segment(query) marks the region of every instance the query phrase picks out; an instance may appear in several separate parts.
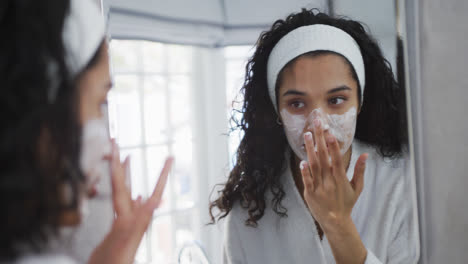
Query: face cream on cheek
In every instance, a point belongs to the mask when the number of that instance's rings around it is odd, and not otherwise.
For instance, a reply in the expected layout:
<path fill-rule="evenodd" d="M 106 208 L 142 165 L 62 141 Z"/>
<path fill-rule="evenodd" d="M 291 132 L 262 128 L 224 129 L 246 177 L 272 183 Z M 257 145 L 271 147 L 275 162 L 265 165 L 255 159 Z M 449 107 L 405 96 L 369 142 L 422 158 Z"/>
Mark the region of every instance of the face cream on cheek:
<path fill-rule="evenodd" d="M 313 131 L 313 121 L 317 119 L 323 124 L 323 128 L 336 137 L 337 140 L 341 143 L 340 150 L 342 156 L 348 150 L 351 145 L 354 138 L 357 112 L 355 107 L 353 107 L 342 115 L 333 114 L 333 115 L 326 114 L 321 108 L 315 109 L 307 116 L 301 115 L 295 115 L 290 113 L 284 109 L 281 111 L 281 115 L 284 125 L 285 133 L 289 144 L 296 155 L 303 160 L 307 160 L 307 153 L 304 147 L 304 142 L 303 135 L 307 124 L 307 130 Z"/>
<path fill-rule="evenodd" d="M 328 114 L 324 112 L 321 108 L 315 109 L 310 113 L 307 119 L 307 123 L 309 124 L 308 129 L 313 131 L 313 121 L 317 119 L 320 120 L 323 125 L 324 130 L 326 130 L 338 140 L 341 144 L 340 150 L 342 155 L 348 150 L 351 145 L 354 138 L 356 124 L 357 114 L 356 108 L 352 107 L 345 113 L 341 115 L 335 114 Z"/>
<path fill-rule="evenodd" d="M 304 147 L 303 133 L 307 120 L 305 116 L 301 115 L 294 115 L 290 113 L 285 109 L 283 109 L 280 114 L 284 125 L 284 129 L 288 143 L 296 155 L 302 160 L 307 160 L 307 153 Z"/>
<path fill-rule="evenodd" d="M 357 112 L 355 107 L 353 107 L 342 115 L 332 114 L 334 115 L 328 115 L 329 133 L 335 136 L 336 138 L 341 144 L 340 150 L 342 155 L 346 153 L 351 145 L 354 138 L 356 126 L 357 116 Z"/>
<path fill-rule="evenodd" d="M 82 136 L 82 142 L 80 162 L 81 168 L 86 176 L 87 189 L 93 188 L 99 181 L 102 177 L 105 181 L 110 178 L 109 161 L 105 160 L 103 156 L 111 154 L 111 145 L 107 130 L 106 120 L 102 119 L 96 119 L 87 122 L 83 127 Z"/>

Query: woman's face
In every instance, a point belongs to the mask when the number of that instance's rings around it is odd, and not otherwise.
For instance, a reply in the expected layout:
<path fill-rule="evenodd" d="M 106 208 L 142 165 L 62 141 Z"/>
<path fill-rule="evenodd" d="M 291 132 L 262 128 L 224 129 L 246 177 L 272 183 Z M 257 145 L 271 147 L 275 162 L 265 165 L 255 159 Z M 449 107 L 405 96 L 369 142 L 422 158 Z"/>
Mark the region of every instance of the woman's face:
<path fill-rule="evenodd" d="M 354 135 L 356 117 L 359 110 L 358 85 L 352 74 L 351 68 L 345 59 L 339 55 L 326 53 L 313 56 L 309 55 L 303 55 L 299 57 L 282 71 L 278 94 L 278 109 L 290 144 L 297 156 L 302 159 L 306 159 L 302 136 L 307 130 L 313 133 L 313 120 L 319 118 L 325 128 L 329 124 L 329 132 L 338 138 L 343 154 L 347 151 Z"/>
<path fill-rule="evenodd" d="M 108 47 L 107 43 L 104 43 L 98 59 L 97 63 L 85 72 L 81 77 L 78 83 L 78 87 L 80 96 L 80 119 L 82 126 L 88 121 L 101 118 L 103 115 L 102 109 L 107 101 L 107 94 L 112 86 L 109 63 L 108 51 Z"/>
<path fill-rule="evenodd" d="M 107 43 L 104 43 L 98 59 L 95 65 L 94 65 L 85 72 L 82 75 L 78 81 L 79 101 L 79 119 L 82 126 L 85 126 L 86 123 L 90 121 L 102 118 L 103 114 L 103 107 L 106 103 L 107 94 L 112 86 L 109 64 L 108 49 Z M 82 219 L 81 208 L 86 199 L 80 199 L 79 209 L 75 210 L 69 210 L 62 213 L 60 221 L 63 226 L 75 226 L 79 225 Z M 87 179 L 87 183 L 84 191 L 83 196 L 93 197 L 96 191 L 96 186 L 97 182 L 88 185 L 89 179 Z M 64 187 L 65 190 L 68 187 Z"/>

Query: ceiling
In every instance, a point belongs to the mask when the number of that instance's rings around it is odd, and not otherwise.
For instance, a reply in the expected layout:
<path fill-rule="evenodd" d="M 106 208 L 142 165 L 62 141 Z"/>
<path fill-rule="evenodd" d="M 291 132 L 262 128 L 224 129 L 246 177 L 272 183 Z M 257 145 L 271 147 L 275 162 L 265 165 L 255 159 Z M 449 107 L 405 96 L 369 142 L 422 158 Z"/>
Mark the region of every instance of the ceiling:
<path fill-rule="evenodd" d="M 264 0 L 141 0 L 103 0 L 104 6 L 107 13 L 110 34 L 113 38 L 130 39 L 142 39 L 170 43 L 186 44 L 213 47 L 221 47 L 231 45 L 251 45 L 255 43 L 260 33 L 269 28 L 274 21 L 280 18 L 285 18 L 288 14 L 298 11 L 302 8 L 317 8 L 322 11 L 329 12 L 329 6 L 333 14 L 346 16 L 365 23 L 374 36 L 378 39 L 387 57 L 394 58 L 395 50 L 396 21 L 395 16 L 395 4 L 393 0 Z"/>

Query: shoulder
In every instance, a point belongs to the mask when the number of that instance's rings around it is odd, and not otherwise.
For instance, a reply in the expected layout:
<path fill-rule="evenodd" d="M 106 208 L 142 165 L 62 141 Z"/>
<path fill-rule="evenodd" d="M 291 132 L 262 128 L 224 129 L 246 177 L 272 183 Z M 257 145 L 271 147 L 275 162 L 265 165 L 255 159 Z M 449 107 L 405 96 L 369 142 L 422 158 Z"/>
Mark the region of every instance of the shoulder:
<path fill-rule="evenodd" d="M 355 219 L 359 222 L 359 229 L 362 234 L 366 234 L 367 230 L 376 230 L 363 236 L 368 243 L 369 248 L 382 256 L 386 254 L 389 260 L 397 255 L 399 259 L 409 258 L 404 263 L 415 263 L 409 259 L 417 259 L 419 247 L 416 202 L 416 191 L 411 162 L 409 156 L 404 154 L 398 157 L 390 158 L 381 156 L 374 147 L 359 142 L 357 148 L 364 153 L 369 153 L 369 157 L 364 178 L 364 188 L 358 203 L 353 211 Z M 379 248 L 380 242 L 375 245 L 373 241 L 375 232 L 380 232 L 380 234 L 388 234 L 378 238 L 382 241 L 388 241 L 384 252 Z"/>
<path fill-rule="evenodd" d="M 366 163 L 366 169 L 364 179 L 365 189 L 367 189 L 368 194 L 378 197 L 387 197 L 387 202 L 394 203 L 399 203 L 402 201 L 408 201 L 408 199 L 412 199 L 414 189 L 411 170 L 411 163 L 408 155 L 404 154 L 391 158 L 382 156 L 373 146 L 367 145 L 361 142 L 357 142 L 356 149 L 360 152 L 359 155 L 363 153 L 369 153 L 369 157 Z"/>
<path fill-rule="evenodd" d="M 356 156 L 358 156 L 364 153 L 368 153 L 369 155 L 366 165 L 366 177 L 369 173 L 375 177 L 377 181 L 388 181 L 392 182 L 399 181 L 405 181 L 411 177 L 410 173 L 411 171 L 410 161 L 408 153 L 403 153 L 398 156 L 394 157 L 383 157 L 374 146 L 369 145 L 360 141 L 356 140 L 353 144 L 353 148 L 358 152 Z"/>
<path fill-rule="evenodd" d="M 269 222 L 265 223 L 265 214 L 261 219 L 257 221 L 257 225 L 253 226 L 246 223 L 249 218 L 248 209 L 241 206 L 239 202 L 236 202 L 232 209 L 229 213 L 224 219 L 223 225 L 227 240 L 234 240 L 239 239 L 243 237 L 250 237 L 255 234 L 260 234 L 265 227 Z"/>
<path fill-rule="evenodd" d="M 226 230 L 235 230 L 237 231 L 244 223 L 248 218 L 248 213 L 246 209 L 242 208 L 242 207 L 239 202 L 240 201 L 236 201 L 233 206 L 231 210 L 224 220 L 224 226 Z"/>
<path fill-rule="evenodd" d="M 246 236 L 245 229 L 246 228 L 242 228 L 244 224 L 242 219 L 245 211 L 239 204 L 239 202 L 236 202 L 231 210 L 224 220 L 224 253 L 225 263 L 245 263 L 245 255 L 243 246 L 245 245 L 245 241 L 241 238 Z"/>
<path fill-rule="evenodd" d="M 359 206 L 370 206 L 375 213 L 384 216 L 392 215 L 392 233 L 398 233 L 398 229 L 402 223 L 414 223 L 416 212 L 416 198 L 414 178 L 412 174 L 411 163 L 409 156 L 404 154 L 398 157 L 390 158 L 382 156 L 374 147 L 358 142 L 358 149 L 363 153 L 369 153 L 369 158 L 366 167 L 366 171 L 364 177 L 364 188 L 360 199 L 362 204 Z"/>

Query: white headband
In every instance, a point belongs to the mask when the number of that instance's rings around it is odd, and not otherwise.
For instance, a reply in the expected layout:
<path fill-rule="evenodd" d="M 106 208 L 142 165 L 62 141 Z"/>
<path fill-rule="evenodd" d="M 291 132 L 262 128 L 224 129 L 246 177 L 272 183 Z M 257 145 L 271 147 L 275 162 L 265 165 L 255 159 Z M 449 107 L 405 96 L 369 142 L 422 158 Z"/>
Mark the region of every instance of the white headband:
<path fill-rule="evenodd" d="M 71 0 L 69 13 L 65 20 L 63 32 L 63 39 L 65 48 L 67 65 L 72 76 L 75 76 L 84 69 L 97 51 L 105 36 L 105 25 L 103 17 L 95 0 Z"/>
<path fill-rule="evenodd" d="M 70 0 L 70 7 L 69 12 L 65 19 L 62 33 L 62 37 L 65 51 L 65 62 L 72 78 L 81 72 L 87 65 L 97 51 L 105 36 L 105 24 L 102 16 L 94 0 Z M 60 79 L 56 62 L 50 61 L 48 71 L 52 81 L 48 93 L 48 98 L 49 102 L 54 102 L 58 91 L 58 83 Z"/>
<path fill-rule="evenodd" d="M 365 71 L 363 59 L 360 50 L 359 46 L 355 40 L 346 32 L 338 28 L 327 25 L 318 24 L 300 27 L 290 32 L 281 39 L 273 49 L 269 57 L 267 65 L 267 77 L 269 94 L 276 111 L 278 111 L 277 106 L 275 88 L 278 75 L 284 66 L 292 60 L 301 55 L 309 52 L 322 50 L 335 52 L 345 57 L 352 65 L 357 75 L 361 89 L 361 105 L 363 100 L 365 81 Z"/>

